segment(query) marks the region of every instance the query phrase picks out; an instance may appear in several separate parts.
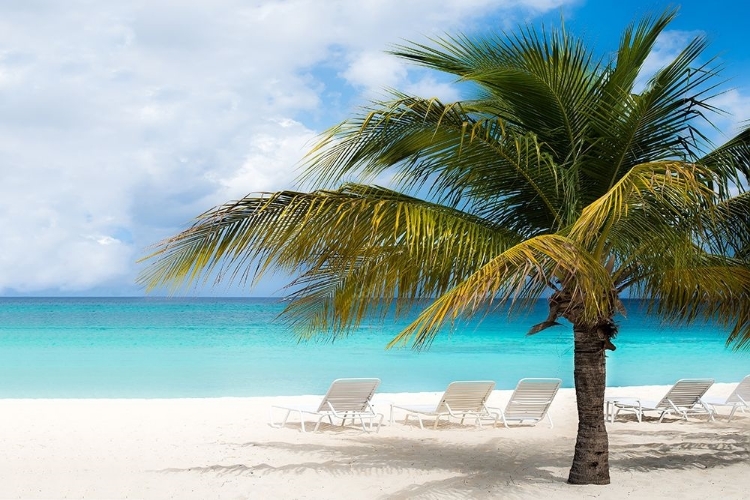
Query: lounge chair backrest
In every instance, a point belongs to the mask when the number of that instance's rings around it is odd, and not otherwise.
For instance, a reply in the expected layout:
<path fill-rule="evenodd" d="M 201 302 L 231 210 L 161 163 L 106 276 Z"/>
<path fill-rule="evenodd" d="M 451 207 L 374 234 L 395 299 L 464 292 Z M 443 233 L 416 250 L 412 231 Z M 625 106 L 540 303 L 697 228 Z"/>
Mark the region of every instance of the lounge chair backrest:
<path fill-rule="evenodd" d="M 741 381 L 729 397 L 728 396 L 727 402 L 728 404 L 733 403 L 750 403 L 750 374 Z"/>
<path fill-rule="evenodd" d="M 481 411 L 495 386 L 495 381 L 457 381 L 449 384 L 436 409 L 438 413 L 448 411 L 448 405 L 453 412 L 474 411 Z"/>
<path fill-rule="evenodd" d="M 515 419 L 523 417 L 529 419 L 542 419 L 546 414 L 561 384 L 561 379 L 535 378 L 526 378 L 520 380 L 509 401 L 504 412 L 506 418 L 511 419 Z"/>
<path fill-rule="evenodd" d="M 657 404 L 656 408 L 671 408 L 671 404 L 677 407 L 691 407 L 696 404 L 711 386 L 715 381 L 712 379 L 681 379 L 671 388 L 661 401 Z"/>
<path fill-rule="evenodd" d="M 329 411 L 334 408 L 337 412 L 353 411 L 358 412 L 365 411 L 379 384 L 380 380 L 376 378 L 349 378 L 334 380 L 320 404 L 318 411 Z"/>

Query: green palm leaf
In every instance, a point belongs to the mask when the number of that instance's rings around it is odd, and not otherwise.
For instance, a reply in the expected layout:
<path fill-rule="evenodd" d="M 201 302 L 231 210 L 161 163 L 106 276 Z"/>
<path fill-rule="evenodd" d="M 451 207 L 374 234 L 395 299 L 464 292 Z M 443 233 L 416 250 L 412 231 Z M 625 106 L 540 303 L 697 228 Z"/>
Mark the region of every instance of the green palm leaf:
<path fill-rule="evenodd" d="M 663 238 L 671 225 L 675 227 L 679 219 L 714 201 L 715 195 L 704 179 L 712 177 L 707 170 L 679 162 L 655 162 L 634 166 L 604 195 L 586 207 L 570 230 L 569 236 L 592 250 L 597 258 L 603 258 L 605 249 L 616 247 L 622 242 L 640 242 L 639 235 L 658 234 Z"/>
<path fill-rule="evenodd" d="M 355 307 L 356 297 L 383 298 L 419 298 L 442 293 L 474 270 L 477 263 L 487 262 L 503 249 L 519 241 L 519 236 L 472 215 L 382 188 L 349 184 L 336 191 L 321 191 L 310 193 L 282 192 L 265 197 L 249 198 L 217 208 L 201 216 L 191 228 L 161 244 L 148 259 L 159 257 L 142 277 L 142 283 L 151 288 L 177 283 L 185 284 L 210 278 L 245 281 L 259 278 L 271 268 L 304 273 L 291 284 L 297 290 L 289 310 L 299 322 L 315 316 L 314 327 L 331 327 L 339 334 L 359 322 L 369 307 L 364 300 L 361 307 Z M 358 293 L 346 293 L 353 285 Z M 322 315 L 315 308 L 331 312 Z"/>
<path fill-rule="evenodd" d="M 400 98 L 358 118 L 350 120 L 329 131 L 311 153 L 308 160 L 311 167 L 304 181 L 325 184 L 335 183 L 355 174 L 367 181 L 392 170 L 396 185 L 407 191 L 428 191 L 429 196 L 437 202 L 463 209 L 517 232 L 532 234 L 542 228 L 561 227 L 569 216 L 570 196 L 575 192 L 568 184 L 575 181 L 569 172 L 561 170 L 543 150 L 533 134 L 520 134 L 501 120 L 469 116 L 460 104 L 444 105 L 435 99 L 425 100 L 400 96 Z"/>
<path fill-rule="evenodd" d="M 745 189 L 750 182 L 750 126 L 745 129 L 725 143 L 703 157 L 698 162 L 716 172 L 720 179 L 724 179 L 727 181 L 716 186 L 724 196 L 730 195 L 727 187 L 731 186 L 738 190 Z"/>
<path fill-rule="evenodd" d="M 515 304 L 518 299 L 538 299 L 546 289 L 553 288 L 559 283 L 571 292 L 572 303 L 583 304 L 583 321 L 594 323 L 603 316 L 609 315 L 617 306 L 614 301 L 609 303 L 601 298 L 611 296 L 612 282 L 608 271 L 573 241 L 560 235 L 541 235 L 524 241 L 499 254 L 449 291 L 439 297 L 388 345 L 392 346 L 411 342 L 417 348 L 429 345 L 447 321 L 453 323 L 462 316 L 471 316 L 494 305 Z"/>

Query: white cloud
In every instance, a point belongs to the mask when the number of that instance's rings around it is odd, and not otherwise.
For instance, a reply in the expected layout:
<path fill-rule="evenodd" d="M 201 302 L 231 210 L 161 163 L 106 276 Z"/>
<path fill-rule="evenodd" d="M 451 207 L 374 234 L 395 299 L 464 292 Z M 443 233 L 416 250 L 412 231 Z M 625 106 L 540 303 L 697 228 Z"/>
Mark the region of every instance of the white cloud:
<path fill-rule="evenodd" d="M 430 73 L 415 81 L 410 82 L 403 87 L 406 92 L 412 95 L 416 95 L 428 98 L 436 97 L 444 103 L 453 102 L 460 100 L 461 96 L 457 86 L 450 83 L 442 82 L 437 81 Z"/>
<path fill-rule="evenodd" d="M 561 1 L 447 0 L 437 8 L 432 0 L 397 1 L 393 0 L 302 0 L 246 2 L 240 0 L 96 2 L 70 1 L 0 2 L 0 160 L 3 172 L 0 188 L 0 293 L 63 293 L 90 290 L 130 290 L 138 268 L 134 262 L 150 244 L 179 230 L 194 217 L 210 207 L 253 191 L 292 188 L 298 163 L 314 135 L 348 113 L 355 92 L 368 93 L 390 85 L 428 95 L 456 98 L 449 87 L 419 72 L 412 72 L 381 52 L 405 39 L 418 40 L 457 31 L 469 31 L 492 15 L 501 15 L 504 21 L 557 7 Z"/>
<path fill-rule="evenodd" d="M 718 143 L 724 142 L 734 136 L 749 125 L 748 117 L 750 117 L 750 95 L 746 95 L 736 89 L 733 89 L 720 94 L 713 98 L 710 103 L 725 113 L 718 116 L 714 116 L 712 120 L 717 127 L 724 132 L 717 140 Z"/>
<path fill-rule="evenodd" d="M 657 39 L 653 49 L 644 62 L 635 85 L 636 92 L 642 91 L 650 79 L 659 71 L 675 60 L 678 56 L 693 39 L 704 34 L 699 31 L 687 31 L 669 30 L 661 33 Z"/>
<path fill-rule="evenodd" d="M 407 77 L 407 68 L 404 62 L 382 52 L 369 52 L 357 54 L 342 75 L 352 85 L 365 88 L 368 94 L 378 93 L 387 88 L 394 88 Z"/>
<path fill-rule="evenodd" d="M 248 151 L 242 164 L 236 169 L 229 172 L 223 177 L 216 177 L 215 180 L 224 187 L 221 195 L 225 201 L 239 198 L 253 192 L 270 192 L 290 188 L 289 176 L 298 171 L 289 169 L 297 166 L 300 160 L 316 136 L 299 123 L 291 120 L 283 120 L 269 123 L 265 130 L 254 135 L 248 145 Z"/>

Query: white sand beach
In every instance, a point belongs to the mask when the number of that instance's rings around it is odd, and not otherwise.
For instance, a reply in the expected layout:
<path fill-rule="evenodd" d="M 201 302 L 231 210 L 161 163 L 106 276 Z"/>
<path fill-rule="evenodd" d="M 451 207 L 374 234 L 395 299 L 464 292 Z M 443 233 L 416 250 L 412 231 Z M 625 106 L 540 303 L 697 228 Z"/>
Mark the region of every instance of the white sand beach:
<path fill-rule="evenodd" d="M 317 402 L 321 396 L 254 398 L 183 399 L 0 400 L 0 498 L 177 498 L 181 499 L 240 498 L 322 499 L 435 498 L 571 499 L 586 498 L 746 498 L 750 482 L 750 413 L 739 413 L 728 423 L 726 408 L 714 424 L 701 417 L 657 423 L 652 417 L 639 424 L 630 414 L 609 425 L 611 486 L 571 486 L 565 482 L 572 457 L 576 430 L 574 390 L 562 388 L 550 410 L 555 425 L 551 430 L 545 421 L 534 427 L 495 428 L 453 424 L 422 430 L 414 423 L 405 426 L 400 414 L 393 425 L 386 418 L 380 433 L 367 434 L 354 427 L 323 426 L 320 433 L 302 433 L 295 423 L 279 430 L 268 425 L 268 410 L 272 404 Z M 375 396 L 376 409 L 388 415 L 389 403 L 434 402 L 439 393 L 379 394 Z M 608 395 L 631 395 L 658 399 L 667 391 L 666 385 L 608 389 Z M 736 384 L 714 384 L 708 395 L 727 396 Z M 503 407 L 512 391 L 494 391 L 489 403 Z"/>

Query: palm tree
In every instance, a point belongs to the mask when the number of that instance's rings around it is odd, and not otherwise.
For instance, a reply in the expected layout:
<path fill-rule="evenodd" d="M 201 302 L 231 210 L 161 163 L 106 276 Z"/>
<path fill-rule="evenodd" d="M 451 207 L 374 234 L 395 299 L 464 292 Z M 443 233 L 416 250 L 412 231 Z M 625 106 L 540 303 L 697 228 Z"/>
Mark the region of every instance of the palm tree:
<path fill-rule="evenodd" d="M 449 104 L 396 92 L 325 133 L 309 154 L 303 181 L 316 187 L 312 192 L 287 191 L 250 196 L 203 213 L 189 229 L 158 244 L 140 281 L 149 287 L 177 287 L 203 280 L 233 280 L 250 284 L 273 268 L 293 273 L 285 316 L 304 335 L 326 334 L 335 337 L 354 330 L 366 314 L 385 314 L 392 306 L 398 314 L 429 303 L 391 343 L 427 348 L 438 332 L 466 317 L 504 305 L 518 311 L 542 297 L 549 300 L 549 317 L 530 329 L 533 334 L 566 319 L 573 325 L 575 378 L 579 424 L 569 483 L 609 484 L 608 441 L 604 420 L 605 350 L 614 350 L 615 316 L 624 309 L 619 297 L 625 292 L 650 299 L 653 311 L 676 323 L 712 316 L 728 328 L 728 345 L 750 346 L 750 232 L 747 228 L 750 199 L 744 187 L 750 174 L 750 128 L 714 150 L 697 126 L 712 107 L 707 103 L 716 72 L 698 61 L 706 42 L 698 37 L 638 91 L 640 72 L 658 37 L 676 13 L 668 12 L 628 27 L 613 59 L 598 59 L 568 32 L 524 29 L 517 33 L 474 40 L 462 36 L 397 47 L 393 54 L 423 66 L 452 74 L 471 87 L 472 98 Z M 391 188 L 370 185 L 379 179 Z"/>

